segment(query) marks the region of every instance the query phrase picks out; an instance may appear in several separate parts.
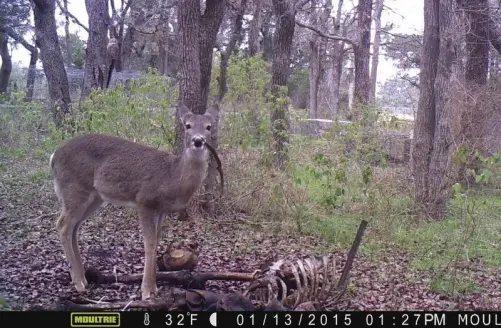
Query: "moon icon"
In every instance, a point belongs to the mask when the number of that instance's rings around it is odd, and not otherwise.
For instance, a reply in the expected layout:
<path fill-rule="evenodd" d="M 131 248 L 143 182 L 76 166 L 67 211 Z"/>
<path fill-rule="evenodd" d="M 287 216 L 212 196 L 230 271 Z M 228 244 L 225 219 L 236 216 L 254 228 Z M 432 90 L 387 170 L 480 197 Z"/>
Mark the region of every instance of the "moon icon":
<path fill-rule="evenodd" d="M 215 327 L 217 326 L 217 313 L 215 312 L 216 313 L 212 313 L 209 318 L 209 321 L 212 326 Z"/>

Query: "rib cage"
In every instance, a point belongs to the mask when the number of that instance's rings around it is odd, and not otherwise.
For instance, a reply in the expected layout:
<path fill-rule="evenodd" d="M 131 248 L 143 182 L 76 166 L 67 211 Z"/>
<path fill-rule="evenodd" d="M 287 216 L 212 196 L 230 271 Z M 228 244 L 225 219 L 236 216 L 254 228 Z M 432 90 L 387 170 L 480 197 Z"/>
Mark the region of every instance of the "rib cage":
<path fill-rule="evenodd" d="M 310 256 L 301 260 L 299 259 L 295 261 L 279 260 L 274 263 L 262 272 L 258 272 L 258 277 L 247 288 L 244 292 L 244 295 L 263 303 L 268 303 L 275 298 L 281 303 L 294 309 L 300 304 L 310 301 L 322 304 L 331 296 L 336 286 L 336 262 L 334 257 L 325 256 L 320 258 L 318 257 Z"/>

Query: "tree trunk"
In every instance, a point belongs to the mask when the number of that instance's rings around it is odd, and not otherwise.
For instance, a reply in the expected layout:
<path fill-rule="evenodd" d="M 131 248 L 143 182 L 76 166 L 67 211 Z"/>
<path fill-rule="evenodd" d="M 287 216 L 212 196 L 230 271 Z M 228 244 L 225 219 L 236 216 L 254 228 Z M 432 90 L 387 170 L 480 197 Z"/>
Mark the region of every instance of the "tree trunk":
<path fill-rule="evenodd" d="M 58 128 L 62 127 L 64 118 L 71 112 L 71 102 L 69 90 L 69 86 L 61 50 L 57 33 L 57 29 L 55 15 L 55 0 L 32 0 L 35 4 L 34 15 L 36 42 L 39 49 L 45 75 L 47 79 L 50 98 L 50 106 L 55 124 Z"/>
<path fill-rule="evenodd" d="M 264 13 L 264 17 L 262 17 L 261 32 L 263 34 L 262 47 L 263 57 L 266 62 L 272 61 L 273 53 L 273 36 L 271 32 L 271 26 L 270 22 L 272 18 L 273 14 L 271 10 Z"/>
<path fill-rule="evenodd" d="M 286 94 L 282 89 L 286 87 L 288 79 L 290 67 L 290 54 L 295 26 L 295 18 L 296 12 L 293 4 L 290 4 L 288 0 L 273 0 L 273 4 L 274 12 L 277 18 L 277 22 L 273 42 L 272 79 L 271 92 L 275 98 L 271 114 L 271 120 L 274 145 L 274 156 L 273 163 L 275 168 L 282 169 L 284 168 L 288 158 L 287 145 L 289 139 L 288 134 L 288 119 L 286 115 L 288 104 L 285 100 Z"/>
<path fill-rule="evenodd" d="M 374 12 L 375 31 L 373 47 L 372 63 L 371 70 L 371 90 L 369 96 L 369 102 L 374 104 L 376 99 L 377 72 L 378 69 L 380 44 L 381 40 L 381 18 L 383 7 L 384 0 L 376 0 Z"/>
<path fill-rule="evenodd" d="M 364 109 L 356 107 L 363 107 L 368 104 L 370 91 L 370 82 L 369 65 L 370 61 L 371 25 L 372 0 L 358 0 L 358 39 L 355 49 L 354 47 L 355 57 L 354 59 L 355 63 L 355 78 L 354 101 L 355 108 L 358 110 Z"/>
<path fill-rule="evenodd" d="M 318 40 L 319 38 L 315 32 L 311 37 L 309 44 L 310 53 L 309 60 L 309 115 L 312 120 L 318 118 L 318 88 L 320 80 L 320 57 Z"/>
<path fill-rule="evenodd" d="M 208 105 L 208 99 L 210 88 L 213 54 L 217 36 L 226 8 L 227 0 L 207 0 L 205 10 L 201 17 L 199 34 L 200 50 L 200 68 L 201 98 L 204 113 Z M 208 193 L 209 197 L 217 192 L 217 165 L 211 155 L 209 162 L 207 177 L 204 183 L 205 192 Z M 210 144 L 216 151 L 218 147 L 218 117 L 212 128 Z M 213 204 L 206 199 L 205 209 L 211 216 L 214 211 Z"/>
<path fill-rule="evenodd" d="M 425 205 L 428 198 L 428 175 L 433 143 L 435 127 L 435 94 L 434 85 L 437 73 L 440 40 L 439 27 L 439 6 L 437 1 L 433 0 L 424 0 L 424 31 L 419 80 L 420 94 L 414 130 L 414 143 L 412 152 L 414 181 L 415 185 L 415 202 L 419 205 Z"/>
<path fill-rule="evenodd" d="M 199 31 L 200 53 L 201 90 L 202 94 L 202 105 L 204 108 L 204 112 L 207 104 L 210 87 L 213 53 L 217 35 L 223 18 L 226 6 L 226 0 L 207 0 L 205 10 L 201 18 Z"/>
<path fill-rule="evenodd" d="M 221 101 L 227 92 L 227 71 L 229 60 L 234 51 L 238 41 L 241 37 L 242 31 L 243 17 L 247 4 L 247 0 L 242 0 L 232 24 L 231 31 L 231 36 L 225 51 L 221 53 L 220 73 L 218 80 L 219 83 L 218 88 L 218 100 Z"/>
<path fill-rule="evenodd" d="M 160 55 L 161 61 L 159 70 L 162 75 L 167 75 L 168 71 L 169 57 L 169 44 L 170 30 L 169 26 L 170 18 L 170 8 L 162 8 L 161 16 L 162 22 L 160 26 L 161 38 L 159 41 L 160 51 Z"/>
<path fill-rule="evenodd" d="M 343 65 L 344 55 L 344 42 L 339 40 L 335 40 L 333 44 L 332 49 L 333 53 L 333 57 L 332 62 L 333 62 L 331 98 L 330 107 L 331 119 L 333 119 L 337 116 L 339 108 L 340 89 Z M 334 35 L 340 35 L 341 29 L 341 23 L 343 0 L 339 0 L 335 18 L 334 19 Z M 346 29 L 343 25 L 343 37 L 346 33 Z"/>
<path fill-rule="evenodd" d="M 200 114 L 204 112 L 202 103 L 201 82 L 199 49 L 200 45 L 198 41 L 199 33 L 201 11 L 200 10 L 200 4 L 198 0 L 181 0 L 178 5 L 178 23 L 179 55 L 180 62 L 179 73 L 179 102 L 187 106 L 193 113 Z M 179 154 L 183 150 L 184 146 L 183 142 L 184 134 L 184 128 L 178 118 L 177 120 L 176 129 L 176 148 Z"/>
<path fill-rule="evenodd" d="M 110 69 L 111 59 L 108 53 L 107 47 L 109 42 L 108 35 L 110 24 L 110 19 L 108 11 L 108 0 L 85 0 L 86 6 L 89 16 L 89 32 L 86 53 L 84 79 L 82 91 L 80 100 L 83 101 L 90 93 L 92 89 L 107 89 L 111 72 Z"/>
<path fill-rule="evenodd" d="M 69 28 L 70 24 L 70 20 L 68 8 L 68 0 L 63 0 L 63 6 L 65 13 L 64 12 L 65 18 L 65 23 L 64 27 L 65 33 L 66 47 L 66 51 L 67 59 L 66 57 L 67 65 L 71 67 L 73 62 L 72 57 L 72 50 L 70 34 Z"/>
<path fill-rule="evenodd" d="M 178 29 L 180 68 L 179 101 L 187 106 L 193 113 L 202 114 L 206 111 L 211 78 L 212 56 L 217 34 L 223 17 L 226 4 L 226 0 L 213 0 L 207 1 L 204 14 L 201 15 L 200 1 L 195 0 L 183 0 L 178 5 Z M 204 184 L 205 191 L 211 194 L 215 189 L 217 167 L 212 158 L 209 162 L 208 174 Z M 184 147 L 183 140 L 185 134 L 177 113 L 176 136 L 176 152 L 180 153 Z M 211 139 L 209 142 L 213 148 L 217 150 L 218 117 L 212 127 Z M 203 206 L 210 206 L 213 204 L 206 198 Z M 181 211 L 180 217 L 187 216 L 187 211 Z M 205 208 L 212 215 L 213 208 Z"/>
<path fill-rule="evenodd" d="M 30 61 L 28 70 L 26 86 L 26 93 L 25 100 L 28 101 L 32 101 L 33 98 L 34 88 L 36 77 L 36 66 L 38 59 L 38 50 L 35 48 L 33 52 L 31 52 L 30 59 Z"/>
<path fill-rule="evenodd" d="M 12 69 L 12 62 L 8 47 L 8 42 L 9 36 L 5 33 L 0 33 L 0 56 L 2 60 L 2 64 L 0 70 L 0 94 L 7 93 L 8 86 Z"/>
<path fill-rule="evenodd" d="M 466 107 L 461 113 L 461 136 L 469 150 L 470 155 L 467 162 L 461 169 L 460 175 L 464 178 L 467 178 L 465 172 L 467 168 L 475 168 L 475 161 L 473 157 L 476 151 L 484 151 L 483 139 L 486 120 L 486 101 L 488 98 L 486 87 L 489 67 L 489 54 L 490 48 L 488 27 L 489 15 L 489 5 L 488 0 L 464 0 L 458 2 L 465 13 L 466 62 L 465 73 L 465 81 L 467 90 Z"/>
<path fill-rule="evenodd" d="M 451 184 L 451 180 L 447 173 L 450 171 L 450 149 L 453 144 L 453 140 L 451 132 L 451 121 L 453 110 L 451 103 L 451 77 L 456 54 L 457 40 L 457 29 L 458 21 L 455 19 L 456 15 L 455 11 L 454 0 L 441 0 L 439 4 L 439 18 L 440 40 L 437 72 L 434 87 L 435 92 L 434 96 L 435 106 L 435 128 L 432 154 L 429 169 L 429 184 L 427 213 L 429 217 L 436 220 L 444 218 Z"/>
<path fill-rule="evenodd" d="M 249 52 L 251 57 L 257 55 L 260 51 L 260 45 L 259 34 L 261 26 L 261 10 L 262 10 L 261 6 L 263 0 L 254 0 L 253 18 L 250 24 L 249 39 Z"/>

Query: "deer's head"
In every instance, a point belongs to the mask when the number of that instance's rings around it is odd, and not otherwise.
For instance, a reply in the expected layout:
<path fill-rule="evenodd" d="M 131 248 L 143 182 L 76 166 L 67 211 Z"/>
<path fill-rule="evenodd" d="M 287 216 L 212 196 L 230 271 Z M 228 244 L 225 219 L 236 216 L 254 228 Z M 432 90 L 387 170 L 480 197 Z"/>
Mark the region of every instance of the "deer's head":
<path fill-rule="evenodd" d="M 194 114 L 188 107 L 183 104 L 179 105 L 179 116 L 184 127 L 184 139 L 185 149 L 190 152 L 190 155 L 197 155 L 203 157 L 205 157 L 207 153 L 206 143 L 211 137 L 211 129 L 218 115 L 218 110 L 217 106 L 212 106 L 208 108 L 204 114 Z"/>

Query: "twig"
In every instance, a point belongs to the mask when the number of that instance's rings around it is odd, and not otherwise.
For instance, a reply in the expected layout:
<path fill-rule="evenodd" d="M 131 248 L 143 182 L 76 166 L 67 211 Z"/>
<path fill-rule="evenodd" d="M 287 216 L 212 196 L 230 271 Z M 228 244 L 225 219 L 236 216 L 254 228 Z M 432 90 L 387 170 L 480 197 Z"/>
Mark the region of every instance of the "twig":
<path fill-rule="evenodd" d="M 64 14 L 69 16 L 74 22 L 88 32 L 90 32 L 89 31 L 88 27 L 87 27 L 80 22 L 75 16 L 68 11 L 64 9 L 65 8 L 61 5 L 60 0 L 57 0 L 56 2 L 58 7 Z"/>
<path fill-rule="evenodd" d="M 52 212 L 54 213 L 43 214 L 35 218 L 35 220 L 43 220 L 43 219 L 55 216 L 60 213 L 58 212 Z"/>

